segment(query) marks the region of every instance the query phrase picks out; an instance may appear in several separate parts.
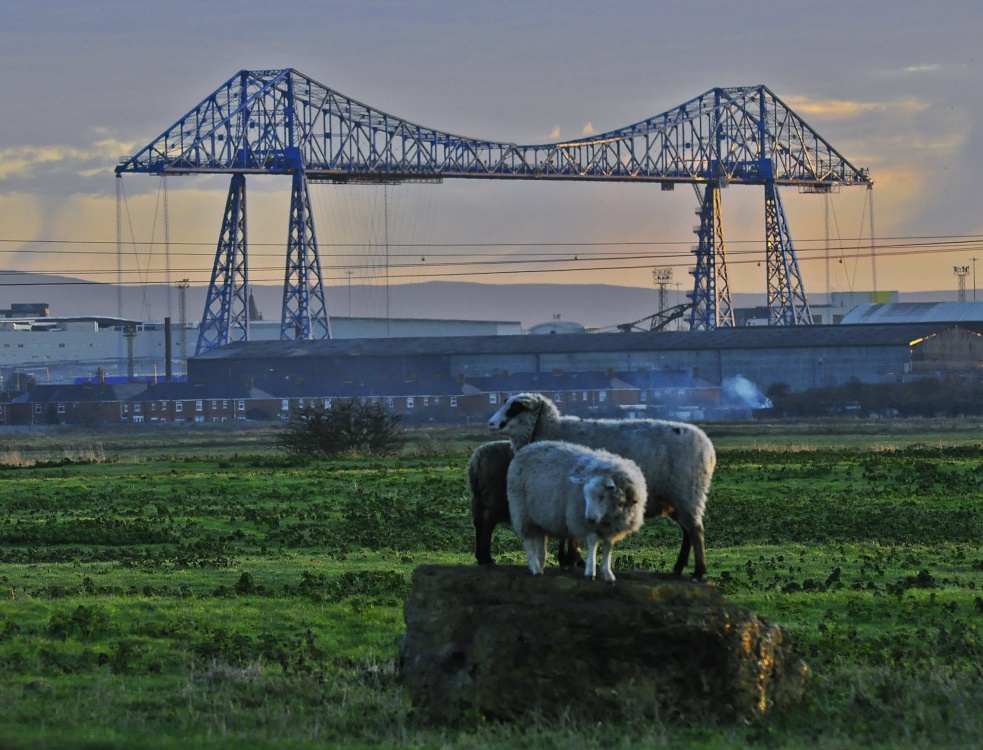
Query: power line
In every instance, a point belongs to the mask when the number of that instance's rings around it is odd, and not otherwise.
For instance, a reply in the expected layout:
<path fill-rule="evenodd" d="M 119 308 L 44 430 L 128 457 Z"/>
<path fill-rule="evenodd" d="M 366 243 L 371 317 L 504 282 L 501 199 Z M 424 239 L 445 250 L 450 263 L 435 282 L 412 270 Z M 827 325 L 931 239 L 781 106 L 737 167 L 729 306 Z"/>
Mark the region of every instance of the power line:
<path fill-rule="evenodd" d="M 652 265 L 688 265 L 692 259 L 692 242 L 597 241 L 593 242 L 546 242 L 524 243 L 502 242 L 465 243 L 391 243 L 389 247 L 435 250 L 449 248 L 469 251 L 426 255 L 418 252 L 390 253 L 387 269 L 409 271 L 391 276 L 396 279 L 433 279 L 480 275 L 514 275 L 536 273 L 583 273 L 601 271 L 647 270 Z M 883 258 L 934 255 L 983 250 L 983 235 L 914 235 L 882 238 L 877 242 L 877 255 Z M 90 279 L 116 274 L 119 286 L 141 286 L 150 283 L 148 275 L 162 273 L 148 269 L 125 270 L 85 270 L 87 278 L 56 281 L 0 281 L 2 287 L 67 286 L 109 283 Z M 729 242 L 728 263 L 736 265 L 761 262 L 761 240 L 737 240 Z M 113 241 L 48 239 L 42 240 L 0 239 L 0 244 L 111 246 Z M 382 280 L 377 261 L 356 264 L 348 263 L 322 266 L 327 271 L 367 271 L 363 280 Z M 825 240 L 797 240 L 800 263 L 821 260 L 825 250 Z M 252 268 L 254 283 L 279 283 L 282 266 L 266 265 Z M 117 250 L 42 250 L 31 252 L 58 255 L 116 256 Z M 839 248 L 839 260 L 858 259 L 870 253 L 870 246 L 857 244 Z M 367 251 L 384 247 L 373 243 L 324 243 L 322 248 L 359 248 Z M 650 252 L 607 254 L 590 249 L 646 247 Z M 494 253 L 475 249 L 556 248 L 556 251 Z M 188 276 L 208 276 L 207 268 L 168 269 Z M 80 272 L 75 268 L 67 270 L 45 269 L 41 274 L 67 276 Z M 252 247 L 283 248 L 280 243 L 253 243 Z M 0 271 L 0 278 L 29 273 L 18 271 Z M 203 243 L 170 243 L 187 247 L 204 247 Z M 259 253 L 260 258 L 278 257 L 279 253 Z M 201 257 L 198 253 L 171 253 L 187 257 Z M 124 276 L 141 276 L 141 281 L 127 281 Z M 340 276 L 328 279 L 342 283 L 347 279 Z M 419 262 L 398 262 L 420 257 Z M 154 245 L 133 241 L 131 245 Z M 258 275 L 274 274 L 267 279 Z"/>
<path fill-rule="evenodd" d="M 545 265 L 587 261 L 568 257 L 524 260 L 465 261 L 418 264 L 391 264 L 390 269 L 414 269 L 416 273 L 390 273 L 390 279 L 414 280 L 499 275 L 525 275 L 537 273 L 583 273 L 601 271 L 649 270 L 653 262 L 663 262 L 674 256 L 631 256 L 623 258 L 589 258 L 591 262 L 619 260 L 642 262 L 640 266 L 624 263 L 617 265 L 588 265 L 575 267 L 513 268 L 519 265 Z M 109 282 L 75 279 L 58 281 L 0 281 L 0 287 L 16 287 L 91 285 Z M 363 275 L 363 280 L 383 280 L 384 272 L 376 265 L 346 266 L 324 266 L 328 271 L 365 270 L 375 272 Z M 282 282 L 282 276 L 256 277 L 261 272 L 282 274 L 281 267 L 253 267 L 252 284 L 277 284 Z M 729 254 L 728 265 L 760 264 L 762 260 L 749 250 Z M 892 251 L 880 252 L 878 257 L 907 257 L 926 254 L 922 249 L 911 250 L 903 246 Z M 868 249 L 859 247 L 855 253 L 840 253 L 840 259 L 862 258 Z M 192 276 L 196 274 L 207 276 L 207 269 L 171 269 L 176 272 Z M 144 281 L 122 281 L 122 286 L 142 286 L 150 282 Z M 85 272 L 90 276 L 113 275 L 113 270 Z M 806 257 L 800 252 L 799 262 L 822 260 L 820 256 Z M 145 276 L 146 271 L 124 269 L 123 274 Z M 346 277 L 340 275 L 327 278 L 341 285 L 346 282 Z M 0 271 L 0 277 L 18 275 L 26 272 Z M 472 269 L 459 271 L 439 271 L 440 268 L 463 268 Z M 44 271 L 48 274 L 63 275 L 74 272 Z M 484 270 L 474 268 L 482 266 L 494 266 L 497 268 Z M 931 254 L 955 252 L 954 250 L 938 250 Z M 676 256 L 681 260 L 690 258 L 687 254 Z"/>
<path fill-rule="evenodd" d="M 650 241 L 532 242 L 505 241 L 489 242 L 446 242 L 406 243 L 388 242 L 390 248 L 421 248 L 426 249 L 449 248 L 561 247 L 612 247 L 635 246 L 656 247 L 693 245 L 693 240 L 685 241 Z M 910 235 L 881 237 L 877 241 L 877 248 L 885 247 L 885 243 L 899 243 L 921 245 L 944 244 L 983 243 L 983 235 Z M 89 245 L 100 245 L 115 246 L 116 240 L 39 239 L 0 238 L 0 244 L 32 245 L 36 244 Z M 318 242 L 319 247 L 355 248 L 372 247 L 385 247 L 384 243 L 358 242 Z M 172 246 L 215 248 L 215 242 L 171 241 Z M 270 247 L 281 248 L 285 244 L 281 242 L 250 242 L 250 247 Z M 813 243 L 821 244 L 826 241 L 822 238 L 798 238 L 794 239 L 797 245 Z M 762 244 L 762 239 L 727 240 L 729 246 L 737 244 Z M 143 245 L 152 246 L 159 243 L 155 240 L 133 240 L 126 241 L 128 245 Z M 93 251 L 61 251 L 68 253 L 93 254 Z M 862 247 L 869 251 L 869 243 Z"/>

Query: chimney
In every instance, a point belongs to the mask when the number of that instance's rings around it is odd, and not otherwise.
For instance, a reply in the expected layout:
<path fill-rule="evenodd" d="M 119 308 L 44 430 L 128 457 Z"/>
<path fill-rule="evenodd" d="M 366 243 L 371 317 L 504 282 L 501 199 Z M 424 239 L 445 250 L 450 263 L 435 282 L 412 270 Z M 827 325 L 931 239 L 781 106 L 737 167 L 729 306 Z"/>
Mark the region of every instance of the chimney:
<path fill-rule="evenodd" d="M 172 383 L 172 354 L 171 331 L 171 317 L 164 317 L 165 351 L 165 383 Z"/>

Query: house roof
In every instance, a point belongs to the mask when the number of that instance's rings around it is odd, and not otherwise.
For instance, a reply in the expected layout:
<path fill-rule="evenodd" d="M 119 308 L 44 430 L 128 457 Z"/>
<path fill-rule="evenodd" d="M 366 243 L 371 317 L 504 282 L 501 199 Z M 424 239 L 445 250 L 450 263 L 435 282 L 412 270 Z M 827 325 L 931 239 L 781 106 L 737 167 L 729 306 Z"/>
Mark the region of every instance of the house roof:
<path fill-rule="evenodd" d="M 248 385 L 233 382 L 223 383 L 210 383 L 172 382 L 153 384 L 125 399 L 129 401 L 195 400 L 202 399 L 229 399 L 250 397 Z"/>
<path fill-rule="evenodd" d="M 912 303 L 897 303 L 863 304 L 852 309 L 843 317 L 842 324 L 847 325 L 867 324 L 930 323 L 961 323 L 978 331 L 983 325 L 983 302 L 914 302 Z"/>
<path fill-rule="evenodd" d="M 114 401 L 118 398 L 112 385 L 104 384 L 99 385 L 79 384 L 47 384 L 36 386 L 12 399 L 11 403 L 37 403 Z"/>

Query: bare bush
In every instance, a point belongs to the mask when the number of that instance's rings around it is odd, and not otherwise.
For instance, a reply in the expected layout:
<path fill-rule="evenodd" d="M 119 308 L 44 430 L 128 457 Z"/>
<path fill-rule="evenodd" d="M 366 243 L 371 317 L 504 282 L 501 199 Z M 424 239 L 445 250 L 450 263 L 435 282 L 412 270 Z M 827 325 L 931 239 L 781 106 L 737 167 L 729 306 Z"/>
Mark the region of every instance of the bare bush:
<path fill-rule="evenodd" d="M 405 415 L 392 412 L 379 402 L 369 403 L 354 399 L 334 399 L 329 407 L 317 405 L 295 409 L 278 436 L 278 445 L 294 457 L 326 457 L 349 453 L 384 455 L 392 453 L 399 449 L 405 441 L 401 424 Z"/>

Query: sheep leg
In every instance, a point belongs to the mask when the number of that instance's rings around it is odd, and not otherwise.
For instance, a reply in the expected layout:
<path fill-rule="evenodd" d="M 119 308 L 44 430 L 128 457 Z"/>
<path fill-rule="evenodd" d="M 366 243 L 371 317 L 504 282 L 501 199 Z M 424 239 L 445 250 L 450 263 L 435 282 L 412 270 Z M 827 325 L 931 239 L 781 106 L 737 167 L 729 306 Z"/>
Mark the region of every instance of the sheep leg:
<path fill-rule="evenodd" d="M 585 567 L 585 577 L 592 580 L 596 578 L 596 559 L 599 540 L 597 534 L 592 534 L 587 537 L 588 556 Z"/>
<path fill-rule="evenodd" d="M 683 539 L 680 550 L 674 570 L 675 575 L 681 576 L 688 563 L 690 550 L 694 551 L 694 579 L 702 579 L 706 574 L 704 529 L 702 522 L 686 515 L 677 521 L 682 529 Z"/>
<path fill-rule="evenodd" d="M 694 557 L 694 578 L 701 579 L 705 577 L 707 570 L 705 556 L 705 548 L 704 531 L 702 523 L 697 522 L 694 526 L 692 534 L 692 538 Z"/>
<path fill-rule="evenodd" d="M 533 575 L 537 575 L 542 574 L 543 570 L 539 563 L 539 555 L 538 548 L 541 537 L 523 538 L 523 544 L 526 550 L 528 563 L 530 569 Z"/>
<path fill-rule="evenodd" d="M 673 571 L 676 576 L 681 576 L 688 563 L 691 547 L 691 537 L 689 532 L 685 527 L 681 526 L 682 534 L 682 541 L 680 550 Z"/>
<path fill-rule="evenodd" d="M 616 579 L 611 566 L 611 558 L 613 547 L 613 543 L 608 539 L 604 539 L 602 543 L 602 555 L 601 570 L 605 581 L 609 583 L 614 583 Z"/>
<path fill-rule="evenodd" d="M 571 538 L 565 539 L 561 537 L 558 541 L 558 560 L 562 569 L 567 570 L 584 566 L 584 562 L 579 552 L 578 540 Z"/>
<path fill-rule="evenodd" d="M 491 554 L 492 535 L 496 524 L 487 518 L 480 517 L 475 519 L 476 545 L 476 556 L 477 564 L 482 565 L 494 565 L 494 560 Z"/>
<path fill-rule="evenodd" d="M 547 552 L 547 537 L 545 536 L 538 537 L 537 558 L 538 562 L 539 572 L 543 573 L 545 569 Z"/>

